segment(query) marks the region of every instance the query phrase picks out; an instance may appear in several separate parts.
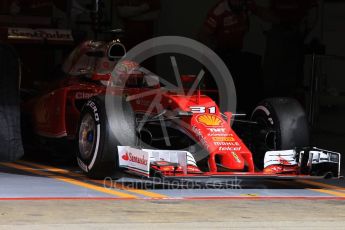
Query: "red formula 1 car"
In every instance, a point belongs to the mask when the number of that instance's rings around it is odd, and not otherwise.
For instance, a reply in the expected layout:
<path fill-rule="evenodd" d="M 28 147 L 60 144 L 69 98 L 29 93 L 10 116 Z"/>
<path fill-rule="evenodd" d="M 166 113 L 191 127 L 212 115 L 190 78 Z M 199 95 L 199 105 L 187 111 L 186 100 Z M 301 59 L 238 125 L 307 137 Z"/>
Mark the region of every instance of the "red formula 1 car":
<path fill-rule="evenodd" d="M 238 119 L 239 115 L 228 112 L 222 113 L 216 102 L 200 90 L 190 95 L 180 92 L 172 92 L 163 85 L 158 78 L 142 70 L 139 65 L 131 61 L 118 62 L 126 52 L 123 45 L 117 42 L 97 42 L 89 41 L 80 45 L 70 56 L 63 67 L 67 76 L 45 92 L 25 102 L 23 107 L 26 114 L 30 115 L 31 126 L 35 133 L 46 144 L 53 140 L 60 140 L 75 148 L 77 160 L 80 167 L 88 176 L 95 178 L 103 178 L 120 171 L 146 177 L 181 178 L 221 178 L 242 177 L 292 178 L 305 176 L 340 177 L 340 153 L 314 148 L 304 148 L 308 144 L 308 126 L 303 109 L 295 100 L 286 98 L 266 99 L 256 108 L 249 119 Z M 185 77 L 181 80 L 187 84 L 192 78 Z"/>

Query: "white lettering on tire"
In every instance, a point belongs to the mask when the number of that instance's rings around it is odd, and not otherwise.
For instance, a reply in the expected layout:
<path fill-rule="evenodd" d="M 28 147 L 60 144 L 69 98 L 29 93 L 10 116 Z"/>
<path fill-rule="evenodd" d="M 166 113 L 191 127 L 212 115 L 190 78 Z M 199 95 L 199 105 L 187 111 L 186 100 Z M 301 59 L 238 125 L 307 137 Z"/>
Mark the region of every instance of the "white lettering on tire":
<path fill-rule="evenodd" d="M 99 146 L 100 138 L 100 124 L 98 124 L 97 127 L 97 135 L 96 144 L 95 148 L 94 155 L 91 162 L 88 167 L 88 170 L 91 170 L 94 165 L 97 158 Z"/>
<path fill-rule="evenodd" d="M 80 159 L 78 156 L 77 161 L 79 166 L 84 172 L 88 172 L 88 168 L 84 163 L 81 159 L 80 161 Z"/>
<path fill-rule="evenodd" d="M 95 118 L 96 121 L 99 122 L 99 118 L 98 111 L 96 104 L 92 101 L 90 101 L 87 103 L 87 107 L 88 106 L 93 110 Z"/>

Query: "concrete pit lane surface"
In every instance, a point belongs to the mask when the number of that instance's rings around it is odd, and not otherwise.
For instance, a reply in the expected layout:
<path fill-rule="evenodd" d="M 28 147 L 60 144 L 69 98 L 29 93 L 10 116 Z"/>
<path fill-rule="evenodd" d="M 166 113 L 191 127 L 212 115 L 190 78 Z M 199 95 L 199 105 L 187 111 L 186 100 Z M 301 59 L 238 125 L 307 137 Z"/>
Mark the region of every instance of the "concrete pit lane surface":
<path fill-rule="evenodd" d="M 345 223 L 345 183 L 344 179 L 334 180 L 297 180 L 293 181 L 265 180 L 241 180 L 235 181 L 226 188 L 221 186 L 188 186 L 153 184 L 130 178 L 123 178 L 119 180 L 92 180 L 83 175 L 76 166 L 69 164 L 25 160 L 14 163 L 0 163 L 0 229 L 118 229 L 122 228 L 131 229 L 267 229 L 331 229 L 344 229 Z"/>
<path fill-rule="evenodd" d="M 171 230 L 180 229 L 314 229 L 344 229 L 345 220 L 344 215 L 345 210 L 344 201 L 326 200 L 321 201 L 309 200 L 225 200 L 207 200 L 195 201 L 173 200 L 131 200 L 127 201 L 119 200 L 61 200 L 46 201 L 2 201 L 0 207 L 0 229 L 10 230 L 15 229 L 72 229 L 145 229 L 167 229 Z"/>

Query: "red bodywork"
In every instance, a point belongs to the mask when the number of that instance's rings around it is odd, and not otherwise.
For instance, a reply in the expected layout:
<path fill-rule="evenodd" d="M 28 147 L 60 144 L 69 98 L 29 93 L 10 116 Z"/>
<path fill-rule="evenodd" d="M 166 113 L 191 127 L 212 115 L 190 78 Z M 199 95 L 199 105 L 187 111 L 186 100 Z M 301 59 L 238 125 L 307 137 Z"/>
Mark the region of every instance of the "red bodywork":
<path fill-rule="evenodd" d="M 164 108 L 168 107 L 174 110 L 185 111 L 190 112 L 192 107 L 214 108 L 211 114 L 209 110 L 204 113 L 194 113 L 194 115 L 181 118 L 181 124 L 180 128 L 184 128 L 187 133 L 194 137 L 196 141 L 200 142 L 203 146 L 210 154 L 209 162 L 210 172 L 217 172 L 217 167 L 215 158 L 218 157 L 221 165 L 235 171 L 243 171 L 246 165 L 248 172 L 254 172 L 254 165 L 251 153 L 245 145 L 232 129 L 228 121 L 231 117 L 230 113 L 226 121 L 220 113 L 218 107 L 210 97 L 203 95 L 186 96 L 168 92 L 163 94 L 161 102 Z M 71 77 L 59 83 L 59 87 L 29 102 L 25 107 L 30 107 L 35 131 L 38 134 L 45 137 L 56 138 L 66 137 L 69 139 L 75 139 L 78 126 L 81 107 L 87 100 L 94 96 L 101 94 L 105 94 L 106 87 L 97 82 L 93 83 L 83 81 L 80 77 Z M 132 106 L 135 113 L 142 113 L 147 111 L 153 96 L 150 96 L 132 101 Z M 124 90 L 120 89 L 118 93 L 130 96 L 152 90 L 151 88 L 129 88 Z"/>
<path fill-rule="evenodd" d="M 184 116 L 174 123 L 186 133 L 200 143 L 203 148 L 208 151 L 209 155 L 208 162 L 209 172 L 201 172 L 198 168 L 188 167 L 187 175 L 181 171 L 174 169 L 174 176 L 197 176 L 201 174 L 204 176 L 221 175 L 219 176 L 232 175 L 255 175 L 259 176 L 273 174 L 277 172 L 266 173 L 256 173 L 251 151 L 246 146 L 231 127 L 230 122 L 232 114 L 226 112 L 226 117 L 220 113 L 218 106 L 211 98 L 198 92 L 190 96 L 184 94 L 165 91 L 158 85 L 147 87 L 141 85 L 136 88 L 133 84 L 125 89 L 113 87 L 114 93 L 129 96 L 137 95 L 147 91 L 164 91 L 160 102 L 163 108 L 168 108 L 173 111 L 177 111 L 194 112 L 189 116 Z M 75 76 L 71 75 L 56 84 L 44 94 L 25 103 L 24 108 L 32 114 L 32 119 L 34 131 L 41 136 L 52 138 L 66 138 L 72 140 L 77 138 L 77 130 L 80 117 L 80 112 L 82 107 L 91 97 L 106 93 L 106 88 L 104 81 L 110 78 L 110 73 L 114 67 L 114 63 L 102 58 L 96 61 L 93 59 L 92 65 L 97 66 L 96 70 L 102 69 L 102 71 L 91 70 L 90 75 L 87 80 L 84 76 Z M 85 53 L 90 50 L 95 51 L 102 50 L 107 53 L 112 45 L 103 43 L 96 46 L 90 42 L 86 42 L 78 49 L 74 53 L 69 59 L 67 66 L 67 72 L 77 71 L 74 67 L 76 62 L 85 57 Z M 135 114 L 141 114 L 147 112 L 155 95 L 153 95 L 130 101 Z M 162 175 L 171 175 L 172 171 L 161 168 Z M 90 66 L 90 61 L 87 56 L 87 60 L 82 62 L 85 68 Z M 134 80 L 143 80 L 140 76 L 133 74 Z M 218 165 L 227 170 L 220 172 Z M 153 113 L 157 114 L 162 111 L 154 110 Z M 191 80 L 188 77 L 185 81 Z"/>

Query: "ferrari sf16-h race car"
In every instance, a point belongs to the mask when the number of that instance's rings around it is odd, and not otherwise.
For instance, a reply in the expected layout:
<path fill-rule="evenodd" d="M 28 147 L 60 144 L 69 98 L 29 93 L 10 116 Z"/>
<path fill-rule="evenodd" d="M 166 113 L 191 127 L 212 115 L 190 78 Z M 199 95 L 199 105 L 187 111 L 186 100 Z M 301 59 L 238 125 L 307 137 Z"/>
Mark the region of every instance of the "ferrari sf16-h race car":
<path fill-rule="evenodd" d="M 200 89 L 191 94 L 171 91 L 161 83 L 159 78 L 143 70 L 140 65 L 132 61 L 119 61 L 126 53 L 124 46 L 117 41 L 107 42 L 86 41 L 74 50 L 62 68 L 67 76 L 45 92 L 25 102 L 23 106 L 24 113 L 29 115 L 31 127 L 40 140 L 61 140 L 75 146 L 78 165 L 91 178 L 102 178 L 122 172 L 147 178 L 213 178 L 252 177 L 267 178 L 340 177 L 340 153 L 309 147 L 308 125 L 304 111 L 296 100 L 287 98 L 273 98 L 265 100 L 259 104 L 249 118 L 239 119 L 240 115 L 221 111 L 216 102 Z M 190 81 L 192 77 L 182 77 L 182 82 Z"/>

